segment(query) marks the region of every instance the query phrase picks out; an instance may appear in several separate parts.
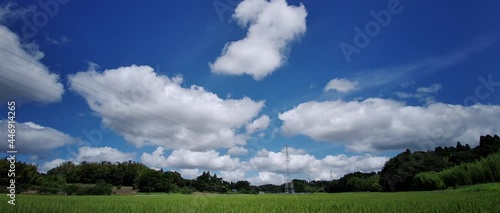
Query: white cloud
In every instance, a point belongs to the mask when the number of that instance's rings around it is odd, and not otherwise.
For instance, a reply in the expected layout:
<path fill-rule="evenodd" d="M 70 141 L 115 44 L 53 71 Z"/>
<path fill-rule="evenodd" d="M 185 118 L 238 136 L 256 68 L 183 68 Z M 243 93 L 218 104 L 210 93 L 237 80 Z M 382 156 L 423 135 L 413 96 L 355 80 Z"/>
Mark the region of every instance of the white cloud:
<path fill-rule="evenodd" d="M 431 86 L 427 87 L 421 87 L 417 89 L 417 93 L 435 93 L 439 91 L 442 87 L 442 85 L 438 84 L 432 84 Z"/>
<path fill-rule="evenodd" d="M 22 101 L 34 101 L 44 103 L 48 103 L 60 101 L 64 92 L 64 87 L 59 81 L 59 75 L 50 72 L 48 68 L 39 61 L 44 57 L 44 53 L 38 50 L 38 46 L 33 43 L 22 43 L 17 35 L 4 26 L 0 24 L 0 35 L 3 35 L 0 39 L 0 69 L 2 69 L 2 75 L 0 79 L 0 84 L 2 88 L 0 91 L 0 100 L 4 101 L 10 99 L 14 99 Z"/>
<path fill-rule="evenodd" d="M 432 84 L 431 86 L 427 87 L 420 87 L 417 89 L 415 94 L 412 93 L 408 93 L 399 91 L 394 93 L 396 96 L 402 99 L 415 98 L 427 103 L 427 104 L 431 104 L 436 102 L 434 95 L 442 88 L 442 85 L 438 84 Z"/>
<path fill-rule="evenodd" d="M 396 96 L 402 99 L 415 98 L 416 96 L 416 94 L 409 93 L 398 91 L 394 93 Z"/>
<path fill-rule="evenodd" d="M 50 161 L 46 162 L 39 168 L 40 172 L 46 172 L 51 169 L 56 167 L 65 162 L 71 161 L 76 164 L 79 164 L 83 162 L 98 162 L 107 161 L 112 163 L 119 162 L 125 162 L 130 160 L 134 160 L 135 156 L 135 153 L 125 153 L 118 150 L 114 148 L 108 147 L 85 147 L 87 146 L 79 148 L 77 153 L 73 153 L 74 157 L 67 159 L 57 159 Z"/>
<path fill-rule="evenodd" d="M 167 160 L 164 155 L 164 148 L 162 147 L 157 147 L 157 149 L 152 153 L 151 154 L 147 153 L 143 153 L 140 161 L 146 165 L 150 167 L 159 168 L 163 168 L 167 167 Z"/>
<path fill-rule="evenodd" d="M 315 171 L 320 174 L 315 178 L 325 180 L 330 179 L 325 177 L 331 169 L 333 178 L 339 178 L 346 174 L 359 171 L 364 172 L 378 171 L 382 169 L 384 165 L 390 158 L 383 156 L 374 156 L 369 154 L 358 156 L 347 156 L 342 154 L 334 156 L 329 155 L 322 159 L 321 160 L 322 169 Z"/>
<path fill-rule="evenodd" d="M 68 77 L 70 88 L 84 97 L 92 110 L 102 117 L 102 123 L 122 136 L 129 142 L 139 147 L 144 145 L 161 146 L 167 149 L 175 149 L 184 148 L 192 150 L 204 150 L 218 148 L 228 148 L 246 143 L 247 135 L 239 134 L 235 131 L 250 122 L 260 111 L 264 105 L 264 101 L 254 101 L 246 97 L 239 99 L 223 99 L 199 86 L 193 85 L 187 89 L 181 86 L 183 80 L 181 76 L 171 78 L 156 74 L 150 66 L 132 66 L 98 72 L 92 69 L 88 71 L 75 74 Z"/>
<path fill-rule="evenodd" d="M 245 180 L 246 171 L 245 171 L 242 169 L 236 169 L 238 170 L 230 171 L 220 171 L 220 178 L 221 176 L 224 180 L 232 182 L 236 182 L 241 180 Z"/>
<path fill-rule="evenodd" d="M 199 170 L 200 169 L 180 169 L 179 172 L 183 178 L 190 179 L 194 179 L 202 174 Z"/>
<path fill-rule="evenodd" d="M 286 60 L 286 51 L 290 43 L 300 37 L 306 30 L 306 19 L 307 13 L 304 5 L 296 6 L 288 5 L 285 0 L 245 0 L 238 5 L 233 16 L 234 19 L 243 27 L 248 27 L 248 31 L 245 38 L 238 41 L 227 43 L 222 52 L 221 56 L 213 63 L 209 63 L 212 72 L 221 74 L 240 75 L 246 74 L 251 75 L 254 79 L 259 80 L 270 74 L 280 67 Z"/>
<path fill-rule="evenodd" d="M 174 150 L 171 155 L 167 158 L 166 162 L 168 166 L 178 168 L 185 168 L 190 169 L 197 168 L 201 168 L 209 170 L 235 170 L 240 167 L 240 160 L 237 158 L 232 158 L 228 155 L 219 155 L 218 151 L 211 150 L 203 152 L 197 152 L 184 149 Z"/>
<path fill-rule="evenodd" d="M 278 174 L 274 172 L 262 171 L 264 172 L 259 172 L 257 176 L 251 177 L 247 179 L 252 185 L 256 185 L 271 184 L 280 185 L 286 182 L 286 178 L 284 175 Z"/>
<path fill-rule="evenodd" d="M 55 129 L 49 127 L 45 127 L 31 122 L 27 122 L 23 123 L 19 122 L 16 125 L 16 131 L 19 134 L 16 134 L 16 142 L 15 140 L 16 150 L 20 153 L 26 154 L 41 155 L 48 155 L 53 149 L 76 143 L 80 141 L 79 139 L 70 136 Z M 8 133 L 7 128 L 8 123 L 7 120 L 0 120 L 0 126 L 4 127 L 6 128 L 0 128 L 0 134 L 7 137 Z M 0 143 L 0 150 L 6 151 L 8 144 L 6 140 L 5 143 Z"/>
<path fill-rule="evenodd" d="M 259 150 L 255 156 L 251 158 L 249 162 L 252 167 L 253 168 L 259 171 L 267 171 L 283 173 L 287 173 L 286 166 L 286 160 L 284 152 L 274 152 L 263 149 L 264 150 Z M 292 173 L 301 173 L 308 170 L 311 164 L 316 160 L 314 156 L 307 154 L 300 155 L 298 154 L 290 154 L 290 166 L 291 164 L 290 171 Z"/>
<path fill-rule="evenodd" d="M 290 160 L 290 173 L 292 173 L 292 178 L 303 175 L 308 179 L 315 180 L 329 180 L 331 175 L 335 178 L 339 178 L 348 173 L 359 171 L 366 172 L 376 171 L 380 170 L 389 158 L 384 156 L 376 156 L 368 155 L 356 156 L 336 155 L 338 156 L 327 155 L 322 159 L 318 159 L 313 155 L 308 154 L 301 151 L 290 153 L 290 150 L 301 150 L 289 146 Z M 256 170 L 279 174 L 286 174 L 286 157 L 283 151 L 281 152 L 274 152 L 263 149 L 257 152 L 256 156 L 249 160 L 249 164 L 251 168 Z"/>
<path fill-rule="evenodd" d="M 67 160 L 61 159 L 56 159 L 54 160 L 45 162 L 40 168 L 38 168 L 40 172 L 45 173 L 50 170 L 57 167 L 63 163 L 68 161 Z"/>
<path fill-rule="evenodd" d="M 350 81 L 346 79 L 342 78 L 336 78 L 329 81 L 324 89 L 325 92 L 330 90 L 334 90 L 339 92 L 344 93 L 354 90 L 355 90 L 359 88 L 359 83 L 355 81 Z"/>
<path fill-rule="evenodd" d="M 500 128 L 497 124 L 500 119 L 500 106 L 484 105 L 465 106 L 439 103 L 433 103 L 426 106 L 409 106 L 397 101 L 377 98 L 370 98 L 363 101 L 332 101 L 318 102 L 314 101 L 303 103 L 293 109 L 280 114 L 279 117 L 283 122 L 281 129 L 286 135 L 305 135 L 319 141 L 326 141 L 345 145 L 348 149 L 360 152 L 369 151 L 413 149 L 431 149 L 437 146 L 452 145 L 459 141 L 473 145 L 477 144 L 479 135 L 500 133 Z"/>
<path fill-rule="evenodd" d="M 227 155 L 233 156 L 237 156 L 244 155 L 248 154 L 248 149 L 247 149 L 243 147 L 239 147 L 235 146 L 237 147 L 233 147 L 229 149 L 228 148 Z"/>
<path fill-rule="evenodd" d="M 292 147 L 288 147 L 288 153 L 291 154 L 296 154 L 303 155 L 308 153 L 303 149 L 297 149 Z M 281 151 L 281 153 L 285 153 L 286 152 L 286 148 L 283 148 Z"/>
<path fill-rule="evenodd" d="M 167 157 L 164 156 L 164 151 L 162 147 L 158 147 L 153 153 L 142 153 L 141 162 L 152 168 L 174 168 L 180 172 L 185 178 L 195 178 L 201 174 L 201 171 L 211 171 L 211 173 L 216 173 L 225 180 L 230 181 L 247 180 L 254 184 L 263 184 L 267 183 L 280 184 L 284 183 L 284 175 L 287 172 L 286 167 L 284 149 L 280 152 L 275 152 L 264 149 L 257 151 L 256 155 L 247 161 L 241 161 L 237 158 L 231 158 L 230 155 L 221 155 L 217 152 L 213 150 L 202 152 L 196 152 L 183 149 L 175 150 Z M 314 155 L 308 154 L 302 149 L 289 147 L 290 161 L 290 170 L 293 178 L 300 178 L 304 177 L 311 180 L 328 180 L 330 177 L 330 169 L 334 178 L 338 178 L 347 173 L 359 171 L 366 172 L 376 171 L 380 170 L 389 158 L 385 157 L 368 155 L 354 156 L 338 155 L 336 156 L 328 155 L 321 159 L 317 159 Z M 247 177 L 247 172 L 255 171 L 259 173 L 256 177 Z"/>
<path fill-rule="evenodd" d="M 242 167 L 238 158 L 232 158 L 228 155 L 220 155 L 218 151 L 212 150 L 201 152 L 192 151 L 184 149 L 174 150 L 166 159 L 164 156 L 164 151 L 162 147 L 158 147 L 152 154 L 147 153 L 143 153 L 141 157 L 141 162 L 148 166 L 153 167 L 160 168 L 171 167 L 181 169 L 193 169 L 216 170 L 223 170 L 232 171 Z"/>
<path fill-rule="evenodd" d="M 246 130 L 247 134 L 252 134 L 258 131 L 259 131 L 263 130 L 267 128 L 270 122 L 270 118 L 266 115 L 264 115 L 259 118 L 255 120 L 251 123 L 246 125 Z"/>
<path fill-rule="evenodd" d="M 125 162 L 130 160 L 134 160 L 135 156 L 135 153 L 126 153 L 122 152 L 115 148 L 107 147 L 80 147 L 76 157 L 74 159 L 75 162 L 84 162 L 82 161 L 91 162 L 98 162 L 107 161 L 112 163 L 119 162 Z"/>

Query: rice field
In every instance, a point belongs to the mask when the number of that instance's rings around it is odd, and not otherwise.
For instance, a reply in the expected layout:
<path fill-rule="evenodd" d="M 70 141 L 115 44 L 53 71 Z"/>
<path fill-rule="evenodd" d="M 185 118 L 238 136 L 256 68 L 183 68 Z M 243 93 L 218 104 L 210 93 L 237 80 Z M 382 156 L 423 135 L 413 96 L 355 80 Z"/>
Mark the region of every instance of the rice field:
<path fill-rule="evenodd" d="M 477 189 L 475 188 L 429 192 L 370 193 L 311 194 L 276 195 L 177 195 L 160 194 L 140 196 L 59 196 L 21 195 L 17 197 L 15 208 L 8 204 L 6 195 L 1 198 L 0 212 L 36 212 L 59 213 L 77 212 L 81 213 L 98 212 L 145 212 L 181 212 L 185 213 L 194 212 L 306 212 L 500 212 L 500 192 L 497 184 Z"/>

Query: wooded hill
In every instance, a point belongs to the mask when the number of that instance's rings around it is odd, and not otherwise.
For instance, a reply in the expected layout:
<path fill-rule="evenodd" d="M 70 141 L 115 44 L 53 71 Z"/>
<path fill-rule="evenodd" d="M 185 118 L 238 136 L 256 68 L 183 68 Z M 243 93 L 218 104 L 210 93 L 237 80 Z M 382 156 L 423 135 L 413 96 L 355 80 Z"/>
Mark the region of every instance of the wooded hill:
<path fill-rule="evenodd" d="M 500 139 L 498 135 L 492 136 L 480 136 L 479 146 L 472 148 L 468 144 L 462 145 L 459 141 L 455 147 L 437 147 L 433 150 L 412 152 L 408 149 L 387 161 L 380 172 L 363 173 L 359 172 L 347 174 L 338 180 L 328 181 L 310 181 L 294 179 L 295 192 L 327 192 L 390 191 L 433 190 L 456 186 L 490 182 L 500 182 Z M 102 162 L 98 163 L 84 162 L 77 165 L 71 162 L 66 162 L 44 174 L 37 171 L 37 166 L 22 162 L 16 162 L 16 192 L 19 193 L 31 189 L 43 194 L 93 195 L 106 194 L 111 194 L 111 187 L 131 186 L 142 192 L 168 192 L 189 194 L 196 191 L 203 192 L 230 193 L 256 193 L 260 191 L 270 193 L 283 193 L 285 186 L 268 184 L 260 186 L 251 186 L 249 182 L 244 180 L 233 182 L 226 181 L 216 175 L 209 172 L 205 172 L 195 179 L 185 179 L 177 172 L 173 171 L 153 170 L 141 163 L 129 161 L 130 162 Z M 0 173 L 7 175 L 10 163 L 5 158 L 0 161 Z M 9 179 L 3 175 L 0 179 L 1 190 L 5 190 L 9 183 Z"/>

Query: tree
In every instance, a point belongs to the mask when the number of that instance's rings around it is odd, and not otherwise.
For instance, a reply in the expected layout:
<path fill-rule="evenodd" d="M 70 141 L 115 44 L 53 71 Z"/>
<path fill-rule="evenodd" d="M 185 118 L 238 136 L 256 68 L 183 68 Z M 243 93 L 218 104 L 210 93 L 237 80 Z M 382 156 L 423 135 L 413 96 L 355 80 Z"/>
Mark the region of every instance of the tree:
<path fill-rule="evenodd" d="M 250 182 L 249 182 L 245 180 L 246 181 L 237 181 L 234 185 L 235 189 L 239 191 L 237 192 L 245 193 L 250 191 Z"/>
<path fill-rule="evenodd" d="M 433 171 L 438 172 L 450 167 L 453 165 L 445 158 L 438 155 L 432 151 L 424 152 L 416 152 L 412 153 L 407 150 L 405 152 L 400 154 L 386 162 L 380 174 L 380 184 L 385 191 L 408 191 L 412 189 L 413 178 L 419 173 Z"/>

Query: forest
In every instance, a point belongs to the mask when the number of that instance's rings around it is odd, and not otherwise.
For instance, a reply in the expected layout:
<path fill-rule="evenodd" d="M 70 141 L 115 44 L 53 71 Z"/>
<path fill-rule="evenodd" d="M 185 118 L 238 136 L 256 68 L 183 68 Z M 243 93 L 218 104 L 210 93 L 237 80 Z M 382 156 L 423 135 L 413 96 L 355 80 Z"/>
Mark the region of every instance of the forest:
<path fill-rule="evenodd" d="M 336 180 L 309 181 L 297 179 L 293 180 L 296 193 L 335 192 L 377 192 L 418 191 L 437 190 L 466 185 L 494 182 L 500 182 L 500 136 L 480 136 L 479 145 L 473 148 L 468 145 L 457 142 L 456 146 L 444 147 L 437 147 L 433 150 L 412 152 L 408 149 L 387 161 L 381 171 L 367 173 L 359 172 L 349 173 Z M 236 193 L 253 194 L 261 192 L 268 193 L 283 193 L 286 186 L 268 184 L 255 187 L 245 180 L 234 182 L 229 182 L 208 171 L 204 172 L 195 179 L 185 179 L 177 171 L 167 171 L 151 169 L 141 163 L 129 161 L 125 162 L 82 162 L 78 164 L 71 162 L 66 162 L 50 170 L 46 174 L 39 173 L 36 165 L 18 161 L 16 165 L 16 193 L 21 193 L 28 190 L 35 190 L 40 194 L 91 195 L 111 195 L 113 187 L 131 186 L 142 193 L 158 192 L 190 194 L 194 192 L 229 193 Z M 10 164 L 6 157 L 0 160 L 0 174 L 7 174 Z M 3 175 L 0 179 L 1 190 L 6 190 L 10 179 Z"/>

